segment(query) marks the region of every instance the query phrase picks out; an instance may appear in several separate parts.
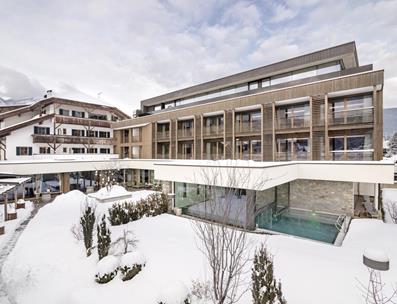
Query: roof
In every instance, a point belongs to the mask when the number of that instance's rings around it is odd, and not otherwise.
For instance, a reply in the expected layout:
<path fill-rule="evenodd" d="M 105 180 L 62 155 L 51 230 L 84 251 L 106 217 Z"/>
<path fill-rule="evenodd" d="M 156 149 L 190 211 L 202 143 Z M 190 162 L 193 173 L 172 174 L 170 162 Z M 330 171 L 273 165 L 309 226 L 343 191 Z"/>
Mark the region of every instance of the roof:
<path fill-rule="evenodd" d="M 26 120 L 22 122 L 9 126 L 5 128 L 0 129 L 0 137 L 3 137 L 11 133 L 11 132 L 30 125 L 47 120 L 56 115 L 54 114 L 46 114 L 36 117 L 31 118 L 33 119 Z"/>
<path fill-rule="evenodd" d="M 18 178 L 1 178 L 0 181 L 0 185 L 20 185 L 31 180 L 31 177 L 20 177 Z"/>
<path fill-rule="evenodd" d="M 2 113 L 0 113 L 0 119 L 2 119 L 23 113 L 35 110 L 41 107 L 44 107 L 54 103 L 58 103 L 71 105 L 78 106 L 82 106 L 94 109 L 99 109 L 106 110 L 117 115 L 123 119 L 127 119 L 131 117 L 120 110 L 116 107 L 114 107 L 98 104 L 68 99 L 55 97 L 48 97 L 50 98 L 45 98 L 37 101 L 33 104 L 16 109 Z"/>
<path fill-rule="evenodd" d="M 353 41 L 347 43 L 292 58 L 253 69 L 228 76 L 175 91 L 141 101 L 141 106 L 148 106 L 177 99 L 183 98 L 201 93 L 251 81 L 300 68 L 308 67 L 314 64 L 318 64 L 332 61 L 340 60 L 343 62 L 344 68 L 354 68 L 359 66 L 357 52 L 355 42 Z"/>

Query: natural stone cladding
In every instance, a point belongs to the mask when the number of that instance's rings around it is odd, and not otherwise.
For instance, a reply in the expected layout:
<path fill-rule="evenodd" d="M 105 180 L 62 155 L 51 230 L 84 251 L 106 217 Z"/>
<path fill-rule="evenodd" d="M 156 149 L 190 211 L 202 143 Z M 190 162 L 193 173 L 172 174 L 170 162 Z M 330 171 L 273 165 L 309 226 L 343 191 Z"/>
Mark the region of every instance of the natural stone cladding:
<path fill-rule="evenodd" d="M 310 180 L 297 180 L 290 183 L 290 207 L 311 210 L 340 214 L 353 215 L 354 207 L 353 182 L 328 181 Z"/>

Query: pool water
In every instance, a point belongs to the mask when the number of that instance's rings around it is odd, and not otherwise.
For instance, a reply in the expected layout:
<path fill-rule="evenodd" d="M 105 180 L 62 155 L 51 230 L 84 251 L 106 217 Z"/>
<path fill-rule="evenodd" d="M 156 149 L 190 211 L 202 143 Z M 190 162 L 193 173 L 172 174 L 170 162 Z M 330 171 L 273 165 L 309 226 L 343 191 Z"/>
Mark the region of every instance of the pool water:
<path fill-rule="evenodd" d="M 335 225 L 338 216 L 293 209 L 289 208 L 283 211 L 279 211 L 275 212 L 275 209 L 270 208 L 257 215 L 256 219 L 257 227 L 263 229 L 275 231 L 283 233 L 333 244 L 339 232 Z"/>

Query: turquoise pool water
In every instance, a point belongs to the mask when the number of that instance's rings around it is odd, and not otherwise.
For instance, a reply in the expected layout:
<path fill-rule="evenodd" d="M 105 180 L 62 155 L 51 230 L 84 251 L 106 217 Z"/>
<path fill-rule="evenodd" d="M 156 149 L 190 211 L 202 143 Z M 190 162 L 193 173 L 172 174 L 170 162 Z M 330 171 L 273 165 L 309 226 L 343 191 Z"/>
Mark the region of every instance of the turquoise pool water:
<path fill-rule="evenodd" d="M 260 213 L 256 218 L 256 223 L 259 228 L 270 230 L 306 238 L 329 243 L 334 243 L 339 231 L 335 226 L 337 216 L 312 212 L 293 209 L 287 209 L 275 215 L 275 209 L 270 208 Z"/>

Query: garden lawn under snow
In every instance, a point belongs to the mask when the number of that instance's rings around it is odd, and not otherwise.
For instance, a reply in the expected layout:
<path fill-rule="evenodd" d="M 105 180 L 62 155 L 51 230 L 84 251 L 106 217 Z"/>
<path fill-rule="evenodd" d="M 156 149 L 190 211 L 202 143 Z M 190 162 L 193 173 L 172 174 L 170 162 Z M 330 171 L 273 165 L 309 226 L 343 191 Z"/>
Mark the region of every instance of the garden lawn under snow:
<path fill-rule="evenodd" d="M 79 220 L 81 205 L 85 200 L 85 195 L 77 191 L 73 191 L 59 197 L 52 203 L 42 208 L 25 230 L 3 267 L 1 280 L 5 282 L 9 295 L 19 304 L 50 303 L 64 304 L 94 303 L 98 304 L 121 303 L 157 304 L 159 300 L 171 297 L 174 301 L 167 301 L 168 304 L 182 303 L 182 297 L 190 286 L 192 280 L 209 278 L 207 264 L 198 246 L 190 220 L 166 214 L 150 218 L 145 218 L 128 224 L 139 241 L 137 249 L 145 257 L 146 265 L 140 273 L 130 281 L 123 281 L 117 277 L 107 284 L 98 284 L 94 281 L 97 259 L 96 251 L 87 259 L 82 241 L 77 242 L 70 230 L 71 226 Z M 383 249 L 387 252 L 391 260 L 391 270 L 382 274 L 386 284 L 397 283 L 397 225 L 387 224 L 377 220 L 353 220 L 342 247 L 286 236 L 268 236 L 250 233 L 252 244 L 257 245 L 266 240 L 271 251 L 275 256 L 275 276 L 281 279 L 286 300 L 291 304 L 328 303 L 364 303 L 357 279 L 366 284 L 368 276 L 367 270 L 362 264 L 362 253 L 368 247 Z M 125 227 L 119 226 L 111 228 L 112 237 L 119 235 Z M 241 299 L 240 303 L 253 303 L 249 292 Z M 140 192 L 135 192 L 138 198 Z M 249 280 L 250 273 L 246 273 Z"/>

